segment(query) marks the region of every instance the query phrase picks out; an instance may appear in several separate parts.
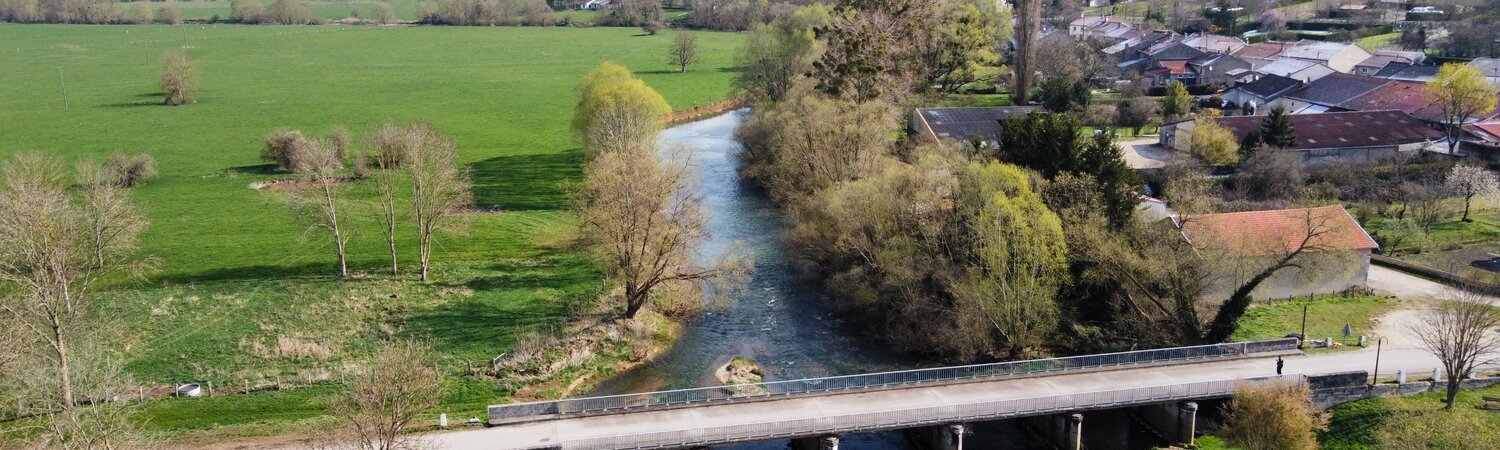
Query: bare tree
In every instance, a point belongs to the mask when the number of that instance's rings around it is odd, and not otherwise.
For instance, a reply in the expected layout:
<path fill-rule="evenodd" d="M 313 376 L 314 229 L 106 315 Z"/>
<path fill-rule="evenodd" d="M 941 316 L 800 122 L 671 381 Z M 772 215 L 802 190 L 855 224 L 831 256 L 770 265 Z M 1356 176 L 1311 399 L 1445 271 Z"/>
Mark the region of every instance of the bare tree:
<path fill-rule="evenodd" d="M 81 162 L 77 168 L 77 178 L 81 193 L 79 206 L 89 234 L 92 263 L 96 269 L 114 264 L 106 258 L 121 256 L 118 250 L 133 249 L 136 245 L 136 239 L 147 225 L 147 221 L 130 199 L 130 194 L 125 184 L 130 175 L 128 170 L 123 173 L 117 170 L 118 166 L 113 157 L 109 163 Z"/>
<path fill-rule="evenodd" d="M 376 185 L 380 203 L 379 214 L 391 259 L 391 275 L 399 274 L 399 267 L 397 247 L 398 209 L 399 186 L 403 181 L 404 173 L 401 169 L 402 155 L 408 153 L 407 146 L 419 143 L 413 140 L 419 137 L 409 133 L 412 127 L 403 127 L 395 123 L 386 123 L 374 133 L 371 151 L 364 157 L 365 165 Z"/>
<path fill-rule="evenodd" d="M 1469 222 L 1470 207 L 1473 198 L 1491 196 L 1500 191 L 1500 178 L 1495 173 L 1477 165 L 1461 164 L 1453 167 L 1445 181 L 1446 190 L 1463 199 L 1463 212 L 1462 221 Z"/>
<path fill-rule="evenodd" d="M 180 51 L 169 51 L 162 56 L 162 63 L 163 67 L 160 84 L 163 91 L 165 104 L 174 106 L 195 103 L 198 90 L 198 75 L 195 61 Z"/>
<path fill-rule="evenodd" d="M 413 450 L 425 448 L 422 436 L 407 433 L 419 416 L 437 408 L 443 397 L 442 375 L 426 362 L 430 357 L 430 350 L 426 345 L 413 342 L 394 342 L 382 349 L 370 366 L 353 377 L 347 393 L 332 404 L 335 415 L 345 418 L 351 439 L 350 446 L 360 450 Z"/>
<path fill-rule="evenodd" d="M 308 144 L 308 140 L 300 131 L 282 129 L 265 136 L 265 145 L 262 151 L 261 159 L 274 164 L 278 170 L 287 171 L 293 170 L 294 161 L 301 158 L 301 154 Z"/>
<path fill-rule="evenodd" d="M 678 67 L 680 73 L 685 73 L 689 65 L 703 61 L 700 52 L 697 37 L 693 34 L 686 31 L 679 31 L 675 34 L 673 43 L 669 50 L 668 59 L 668 63 Z"/>
<path fill-rule="evenodd" d="M 4 285 L 0 308 L 8 326 L 20 327 L 38 346 L 31 353 L 44 360 L 54 369 L 57 393 L 55 404 L 66 410 L 75 406 L 72 346 L 77 335 L 88 333 L 90 326 L 86 318 L 95 299 L 91 291 L 94 282 L 107 273 L 138 267 L 124 262 L 130 248 L 123 243 L 133 242 L 139 227 L 115 236 L 101 250 L 103 258 L 96 258 L 86 208 L 74 201 L 58 160 L 33 154 L 23 154 L 0 166 L 0 245 L 0 284 Z"/>
<path fill-rule="evenodd" d="M 349 238 L 340 227 L 338 204 L 339 185 L 343 182 L 339 171 L 343 168 L 344 142 L 333 137 L 310 140 L 293 162 L 293 171 L 304 176 L 314 186 L 296 190 L 289 201 L 296 219 L 308 225 L 308 232 L 317 229 L 327 230 L 333 239 L 338 260 L 338 272 L 340 277 L 348 277 L 347 260 L 345 246 Z"/>
<path fill-rule="evenodd" d="M 688 189 L 690 174 L 685 150 L 675 150 L 665 164 L 655 155 L 647 153 L 610 152 L 597 155 L 585 168 L 585 179 L 579 199 L 581 235 L 601 261 L 609 277 L 624 285 L 625 318 L 633 318 L 649 302 L 654 289 L 664 284 L 680 282 L 734 281 L 744 264 L 729 260 L 717 262 L 711 267 L 693 267 L 689 260 L 697 246 L 706 236 L 704 214 L 699 205 L 699 198 Z"/>
<path fill-rule="evenodd" d="M 1441 361 L 1447 380 L 1445 403 L 1448 410 L 1453 408 L 1462 380 L 1479 367 L 1492 362 L 1500 355 L 1500 308 L 1496 307 L 1494 300 L 1467 289 L 1451 290 L 1450 300 L 1443 301 L 1433 306 L 1424 313 L 1423 319 L 1413 324 L 1409 330 L 1418 338 L 1422 346 Z"/>
<path fill-rule="evenodd" d="M 373 12 L 373 19 L 376 23 L 384 25 L 395 23 L 397 19 L 393 9 L 389 3 L 379 1 L 374 3 L 372 10 Z"/>
<path fill-rule="evenodd" d="M 143 429 L 131 419 L 139 409 L 139 403 L 120 401 L 138 392 L 139 386 L 124 370 L 122 359 L 101 345 L 107 342 L 108 336 L 91 336 L 77 347 L 74 384 L 79 396 L 76 407 L 52 411 L 47 417 L 46 427 L 34 443 L 36 447 L 69 450 L 103 450 L 120 449 L 147 450 L 161 447 L 159 437 Z M 41 386 L 31 386 L 27 390 L 37 392 L 47 390 Z"/>
<path fill-rule="evenodd" d="M 420 277 L 423 282 L 429 279 L 432 239 L 436 231 L 453 228 L 456 215 L 472 203 L 471 184 L 466 171 L 459 165 L 457 151 L 453 140 L 433 129 L 425 123 L 416 123 L 407 127 L 406 134 L 407 143 L 404 147 L 403 163 L 410 173 L 413 218 L 418 232 L 419 262 Z"/>

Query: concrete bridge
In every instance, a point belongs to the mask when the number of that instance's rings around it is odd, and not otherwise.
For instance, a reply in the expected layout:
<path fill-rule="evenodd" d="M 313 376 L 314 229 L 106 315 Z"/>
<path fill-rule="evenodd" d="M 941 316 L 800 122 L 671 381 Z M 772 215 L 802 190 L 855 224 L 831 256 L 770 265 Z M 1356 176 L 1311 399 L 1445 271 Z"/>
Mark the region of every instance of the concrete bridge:
<path fill-rule="evenodd" d="M 956 367 L 767 383 L 756 389 L 710 388 L 491 406 L 491 428 L 434 435 L 439 448 L 470 449 L 605 449 L 672 448 L 790 439 L 798 449 L 837 449 L 839 433 L 911 429 L 934 449 L 962 449 L 967 423 L 1023 418 L 1028 429 L 1050 437 L 1059 448 L 1080 449 L 1086 416 L 1107 410 L 1124 410 L 1171 442 L 1190 442 L 1197 426 L 1197 402 L 1227 397 L 1239 386 L 1276 379 L 1274 357 L 1286 357 L 1286 380 L 1303 381 L 1305 377 L 1339 372 L 1369 370 L 1374 363 L 1372 350 L 1302 355 L 1291 339 Z M 1425 373 L 1437 365 L 1436 359 L 1418 349 L 1385 350 L 1381 373 Z M 1345 382 L 1362 385 L 1366 375 L 1357 374 Z"/>

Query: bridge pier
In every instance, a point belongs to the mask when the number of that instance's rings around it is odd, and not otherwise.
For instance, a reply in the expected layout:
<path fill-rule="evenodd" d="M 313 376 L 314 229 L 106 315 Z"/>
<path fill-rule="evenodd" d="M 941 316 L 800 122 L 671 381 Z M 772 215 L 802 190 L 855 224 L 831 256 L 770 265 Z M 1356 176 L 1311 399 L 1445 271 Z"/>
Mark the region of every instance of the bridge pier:
<path fill-rule="evenodd" d="M 1171 444 L 1185 444 L 1189 446 L 1194 444 L 1197 425 L 1197 412 L 1199 408 L 1197 402 L 1182 402 L 1142 406 L 1135 408 L 1136 416 L 1159 433 Z"/>
<path fill-rule="evenodd" d="M 945 424 L 903 430 L 907 439 L 919 448 L 926 450 L 964 450 L 964 437 L 968 430 L 967 424 Z"/>
<path fill-rule="evenodd" d="M 1083 446 L 1082 423 L 1084 416 L 1080 413 L 1069 413 L 1021 418 L 1024 428 L 1029 429 L 1045 440 L 1049 446 L 1062 450 L 1082 450 Z"/>
<path fill-rule="evenodd" d="M 791 448 L 794 450 L 838 450 L 840 441 L 838 434 L 811 437 L 799 438 L 791 440 Z"/>

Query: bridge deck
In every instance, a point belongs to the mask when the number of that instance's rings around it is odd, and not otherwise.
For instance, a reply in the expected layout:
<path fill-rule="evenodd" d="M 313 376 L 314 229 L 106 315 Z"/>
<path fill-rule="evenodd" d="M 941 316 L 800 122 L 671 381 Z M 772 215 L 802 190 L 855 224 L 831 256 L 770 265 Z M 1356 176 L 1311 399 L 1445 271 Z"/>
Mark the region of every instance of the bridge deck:
<path fill-rule="evenodd" d="M 649 448 L 677 435 L 684 441 L 662 446 L 722 442 L 739 442 L 840 431 L 902 428 L 916 424 L 979 418 L 962 416 L 941 417 L 966 412 L 958 406 L 992 402 L 1046 406 L 1070 402 L 1085 406 L 1102 398 L 1100 392 L 1176 385 L 1205 384 L 1227 379 L 1274 376 L 1274 356 L 1180 365 L 1141 367 L 1051 376 L 861 392 L 820 396 L 801 396 L 747 403 L 722 403 L 690 408 L 630 411 L 609 415 L 569 417 L 433 436 L 440 448 L 473 449 L 513 449 L 559 447 L 565 449 L 623 448 Z M 1372 350 L 1287 357 L 1286 374 L 1316 374 L 1350 370 L 1369 370 L 1374 358 Z M 1431 370 L 1437 360 L 1421 350 L 1386 350 L 1382 359 L 1382 372 Z M 1143 404 L 1174 400 L 1166 398 L 1134 403 Z M 1047 413 L 1039 406 L 1033 413 Z"/>

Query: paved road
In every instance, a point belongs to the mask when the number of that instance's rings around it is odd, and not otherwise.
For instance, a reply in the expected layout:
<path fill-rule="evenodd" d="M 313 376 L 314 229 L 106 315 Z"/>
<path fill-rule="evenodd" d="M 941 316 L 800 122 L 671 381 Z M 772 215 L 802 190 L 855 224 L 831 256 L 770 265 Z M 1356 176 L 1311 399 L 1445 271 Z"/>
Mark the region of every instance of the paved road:
<path fill-rule="evenodd" d="M 1251 378 L 1274 374 L 1274 357 L 1269 357 L 1162 367 L 1156 367 L 1033 378 L 816 397 L 796 397 L 772 401 L 614 415 L 565 419 L 431 435 L 432 444 L 445 449 L 501 449 L 565 443 L 572 440 L 649 432 L 751 424 L 766 422 L 887 411 L 965 403 L 1041 397 L 1074 393 L 1167 385 L 1235 378 Z M 1286 374 L 1315 374 L 1357 370 L 1372 370 L 1375 356 L 1374 349 L 1287 356 Z M 1399 369 L 1412 373 L 1429 371 L 1437 365 L 1436 359 L 1422 350 L 1386 348 L 1382 356 L 1381 373 L 1393 373 Z"/>

